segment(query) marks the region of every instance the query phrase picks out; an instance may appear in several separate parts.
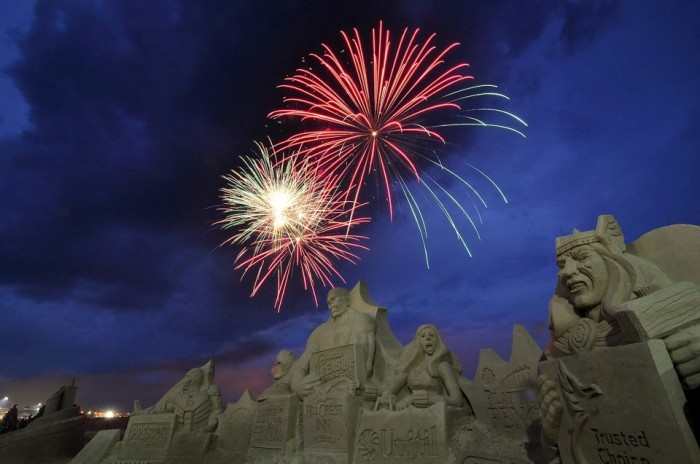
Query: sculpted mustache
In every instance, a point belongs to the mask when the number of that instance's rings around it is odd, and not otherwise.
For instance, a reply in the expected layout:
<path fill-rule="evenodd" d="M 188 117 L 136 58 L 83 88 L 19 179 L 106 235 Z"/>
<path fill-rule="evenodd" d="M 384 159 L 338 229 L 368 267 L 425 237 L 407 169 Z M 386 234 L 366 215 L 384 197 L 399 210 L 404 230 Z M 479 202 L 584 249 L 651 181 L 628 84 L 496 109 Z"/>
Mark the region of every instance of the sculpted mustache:
<path fill-rule="evenodd" d="M 582 266 L 578 266 L 576 269 L 578 273 L 579 273 L 585 276 L 590 280 L 592 286 L 593 285 L 595 284 L 595 279 L 591 269 L 587 267 Z M 572 275 L 569 275 L 569 276 L 566 281 L 567 285 L 571 280 L 574 280 L 580 283 L 580 279 L 574 279 Z"/>
<path fill-rule="evenodd" d="M 595 279 L 591 269 L 587 267 L 580 267 L 579 272 L 587 277 L 590 281 L 593 286 L 595 283 Z"/>

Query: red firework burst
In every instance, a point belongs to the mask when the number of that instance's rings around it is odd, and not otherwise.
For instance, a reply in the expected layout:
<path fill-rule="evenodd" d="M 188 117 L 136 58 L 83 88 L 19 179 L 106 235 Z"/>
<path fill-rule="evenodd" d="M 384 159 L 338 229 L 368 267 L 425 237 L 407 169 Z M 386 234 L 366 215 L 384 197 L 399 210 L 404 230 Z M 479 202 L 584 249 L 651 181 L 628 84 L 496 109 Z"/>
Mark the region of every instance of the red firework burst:
<path fill-rule="evenodd" d="M 459 44 L 455 43 L 440 51 L 432 44 L 435 34 L 430 35 L 425 42 L 418 41 L 418 28 L 411 35 L 406 28 L 394 48 L 389 32 L 380 23 L 378 30 L 373 29 L 371 53 L 368 60 L 358 30 L 351 37 L 341 31 L 351 62 L 347 67 L 332 49 L 324 44 L 324 55 L 311 54 L 326 71 L 323 76 L 309 69 L 299 69 L 280 86 L 293 93 L 283 101 L 290 107 L 270 112 L 270 118 L 296 117 L 321 123 L 320 127 L 293 135 L 278 145 L 280 149 L 293 149 L 310 160 L 311 169 L 333 173 L 346 180 L 346 195 L 350 195 L 352 185 L 356 202 L 368 174 L 375 170 L 380 174 L 388 202 L 391 218 L 393 214 L 391 182 L 405 174 L 420 178 L 416 158 L 425 157 L 425 140 L 445 143 L 441 135 L 424 122 L 441 110 L 461 110 L 457 101 L 477 94 L 466 95 L 460 92 L 476 89 L 481 86 L 464 89 L 461 84 L 474 78 L 463 73 L 468 63 L 445 66 L 444 57 Z M 489 125 L 471 117 L 468 122 L 458 125 Z"/>

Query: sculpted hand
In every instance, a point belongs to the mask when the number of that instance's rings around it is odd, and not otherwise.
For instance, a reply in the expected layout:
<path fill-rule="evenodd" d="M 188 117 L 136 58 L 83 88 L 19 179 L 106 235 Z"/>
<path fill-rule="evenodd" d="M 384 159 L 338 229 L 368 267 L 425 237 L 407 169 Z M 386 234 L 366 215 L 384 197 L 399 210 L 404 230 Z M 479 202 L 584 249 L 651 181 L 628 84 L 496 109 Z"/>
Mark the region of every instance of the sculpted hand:
<path fill-rule="evenodd" d="M 429 393 L 425 390 L 413 390 L 413 399 L 412 404 L 416 407 L 421 408 L 425 408 L 429 406 L 430 402 Z"/>
<path fill-rule="evenodd" d="M 298 394 L 303 397 L 307 396 L 312 393 L 313 389 L 317 386 L 321 384 L 321 378 L 316 374 L 307 374 L 301 381 L 298 387 Z"/>
<path fill-rule="evenodd" d="M 377 398 L 379 393 L 376 387 L 369 385 L 364 385 L 363 398 L 368 401 L 375 401 Z"/>
<path fill-rule="evenodd" d="M 700 324 L 682 329 L 664 339 L 667 349 L 680 378 L 684 386 L 688 389 L 694 389 L 700 387 Z"/>
<path fill-rule="evenodd" d="M 552 444 L 556 444 L 558 437 L 562 413 L 562 402 L 555 383 L 544 375 L 538 377 L 539 390 L 538 397 L 538 405 L 542 423 L 542 432 L 546 441 Z"/>
<path fill-rule="evenodd" d="M 352 395 L 357 395 L 360 391 L 361 393 L 361 386 L 356 380 L 352 380 L 348 382 L 347 387 L 348 393 Z"/>

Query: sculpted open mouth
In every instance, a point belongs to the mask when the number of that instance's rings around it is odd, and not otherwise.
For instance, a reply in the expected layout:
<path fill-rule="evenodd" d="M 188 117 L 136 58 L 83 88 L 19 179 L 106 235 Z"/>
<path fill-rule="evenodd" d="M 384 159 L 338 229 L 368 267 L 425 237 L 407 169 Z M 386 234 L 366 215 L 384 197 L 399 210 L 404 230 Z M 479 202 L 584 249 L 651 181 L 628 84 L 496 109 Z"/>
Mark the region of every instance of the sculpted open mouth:
<path fill-rule="evenodd" d="M 571 293 L 575 293 L 580 292 L 586 289 L 587 286 L 586 286 L 585 282 L 579 281 L 571 281 L 567 283 L 567 288 L 570 294 Z"/>

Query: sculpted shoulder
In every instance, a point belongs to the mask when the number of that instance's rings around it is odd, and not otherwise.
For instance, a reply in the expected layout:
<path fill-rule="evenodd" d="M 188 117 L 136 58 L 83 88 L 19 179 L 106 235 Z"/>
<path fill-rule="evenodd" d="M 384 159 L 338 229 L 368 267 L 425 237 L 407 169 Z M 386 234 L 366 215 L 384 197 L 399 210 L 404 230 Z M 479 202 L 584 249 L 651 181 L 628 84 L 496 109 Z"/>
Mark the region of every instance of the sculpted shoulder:
<path fill-rule="evenodd" d="M 348 314 L 349 318 L 349 322 L 355 326 L 363 331 L 373 331 L 376 325 L 376 324 L 373 318 L 367 314 L 361 313 L 353 309 L 351 309 Z"/>
<path fill-rule="evenodd" d="M 325 321 L 319 325 L 315 328 L 313 330 L 307 339 L 307 348 L 317 348 L 320 342 L 326 335 L 329 330 L 329 321 Z"/>

